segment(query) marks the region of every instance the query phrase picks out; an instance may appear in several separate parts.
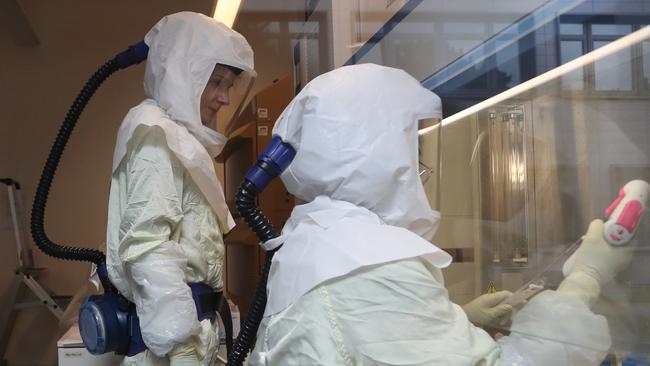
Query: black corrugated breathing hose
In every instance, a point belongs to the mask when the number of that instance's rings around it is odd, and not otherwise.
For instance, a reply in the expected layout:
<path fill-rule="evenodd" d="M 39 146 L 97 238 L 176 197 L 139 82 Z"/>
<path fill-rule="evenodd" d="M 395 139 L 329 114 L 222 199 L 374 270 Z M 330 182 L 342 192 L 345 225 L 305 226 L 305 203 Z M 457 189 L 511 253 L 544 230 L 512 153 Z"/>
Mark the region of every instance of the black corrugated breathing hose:
<path fill-rule="evenodd" d="M 253 342 L 263 316 L 266 304 L 266 287 L 273 256 L 279 248 L 266 252 L 266 257 L 264 266 L 262 270 L 258 284 L 253 296 L 253 300 L 232 350 L 228 357 L 228 366 L 237 366 L 242 365 L 248 353 L 253 346 Z M 245 180 L 242 184 L 236 196 L 236 208 L 243 217 L 246 222 L 253 230 L 261 241 L 265 242 L 278 236 L 269 220 L 262 213 L 256 206 L 255 198 L 259 192 L 251 182 Z"/>
<path fill-rule="evenodd" d="M 56 258 L 81 261 L 89 261 L 94 263 L 98 266 L 105 264 L 105 254 L 98 250 L 60 245 L 50 240 L 45 232 L 44 223 L 45 210 L 49 193 L 55 173 L 66 145 L 79 117 L 88 102 L 102 83 L 113 73 L 119 69 L 114 59 L 102 65 L 87 82 L 69 109 L 44 166 L 33 204 L 31 218 L 31 231 L 33 239 L 40 249 L 46 254 Z M 106 290 L 113 287 L 109 284 L 102 283 Z"/>
<path fill-rule="evenodd" d="M 99 250 L 60 245 L 50 240 L 45 232 L 44 223 L 45 210 L 49 193 L 55 173 L 66 145 L 79 118 L 87 104 L 101 84 L 116 71 L 138 63 L 147 58 L 148 46 L 142 41 L 131 46 L 125 51 L 120 53 L 100 67 L 85 84 L 68 111 L 49 154 L 41 175 L 33 203 L 31 217 L 31 232 L 33 239 L 39 248 L 47 255 L 61 259 L 93 262 L 100 268 L 105 267 L 105 255 Z M 100 275 L 105 291 L 109 292 L 114 290 L 107 277 Z"/>

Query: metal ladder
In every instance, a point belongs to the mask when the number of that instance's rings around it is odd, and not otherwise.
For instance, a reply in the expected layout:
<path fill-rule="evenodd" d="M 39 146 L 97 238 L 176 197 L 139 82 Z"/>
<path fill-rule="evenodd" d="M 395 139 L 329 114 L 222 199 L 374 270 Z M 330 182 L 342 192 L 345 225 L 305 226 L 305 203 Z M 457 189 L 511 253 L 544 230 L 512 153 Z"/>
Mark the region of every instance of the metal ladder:
<path fill-rule="evenodd" d="M 1 178 L 0 183 L 6 185 L 12 226 L 15 239 L 18 266 L 14 271 L 14 276 L 10 285 L 2 297 L 3 303 L 0 312 L 0 357 L 1 355 L 0 365 L 7 364 L 4 358 L 15 322 L 17 313 L 23 309 L 44 306 L 60 321 L 64 313 L 61 303 L 65 302 L 69 297 L 54 296 L 52 291 L 38 282 L 35 278 L 45 269 L 35 267 L 33 261 L 31 250 L 24 241 L 25 230 L 22 219 L 21 214 L 24 213 L 22 204 L 20 184 L 11 178 Z M 61 302 L 57 303 L 55 299 Z"/>

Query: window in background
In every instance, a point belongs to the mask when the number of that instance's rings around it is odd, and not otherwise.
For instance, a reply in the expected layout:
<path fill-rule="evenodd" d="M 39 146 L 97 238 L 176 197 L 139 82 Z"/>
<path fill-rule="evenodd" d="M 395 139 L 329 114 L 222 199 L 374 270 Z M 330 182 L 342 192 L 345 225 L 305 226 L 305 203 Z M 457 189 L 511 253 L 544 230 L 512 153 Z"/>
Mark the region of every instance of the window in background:
<path fill-rule="evenodd" d="M 596 62 L 583 70 L 577 70 L 563 77 L 563 88 L 569 90 L 576 90 L 584 88 L 600 93 L 605 92 L 610 94 L 650 92 L 649 84 L 650 76 L 650 62 L 648 54 L 648 41 L 624 52 L 615 54 Z M 605 19 L 577 17 L 566 17 L 558 22 L 558 49 L 559 53 L 558 60 L 563 64 L 616 40 L 643 27 L 642 24 L 635 23 L 634 19 L 616 18 Z M 585 79 L 585 73 L 591 76 Z"/>
<path fill-rule="evenodd" d="M 597 91 L 633 91 L 632 60 L 632 49 L 628 48 L 611 55 L 595 62 L 594 69 L 594 89 Z M 611 42 L 609 41 L 593 41 L 594 49 L 599 48 Z"/>
<path fill-rule="evenodd" d="M 584 42 L 581 40 L 560 40 L 560 61 L 562 65 L 584 54 Z M 562 77 L 562 85 L 565 90 L 583 90 L 584 82 L 584 73 L 582 69 L 579 69 L 567 74 Z"/>

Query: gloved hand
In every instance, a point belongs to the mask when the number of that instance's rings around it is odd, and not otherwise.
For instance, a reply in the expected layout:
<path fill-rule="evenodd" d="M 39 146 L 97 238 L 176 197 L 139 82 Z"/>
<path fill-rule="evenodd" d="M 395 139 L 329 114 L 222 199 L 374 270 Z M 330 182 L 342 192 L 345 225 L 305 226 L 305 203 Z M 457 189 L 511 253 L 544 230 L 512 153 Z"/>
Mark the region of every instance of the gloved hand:
<path fill-rule="evenodd" d="M 603 236 L 603 222 L 598 219 L 591 222 L 587 232 L 582 239 L 582 243 L 576 252 L 574 266 L 570 273 L 559 286 L 558 291 L 579 299 L 590 305 L 599 297 L 601 285 L 613 280 L 616 275 L 629 264 L 632 258 L 633 248 L 628 245 L 624 246 L 613 246 L 606 242 Z"/>
<path fill-rule="evenodd" d="M 497 324 L 511 314 L 513 307 L 508 304 L 499 304 L 513 294 L 509 291 L 501 291 L 494 293 L 481 295 L 462 307 L 471 323 L 477 326 L 484 326 Z"/>
<path fill-rule="evenodd" d="M 213 325 L 208 319 L 201 321 L 201 332 L 198 336 L 198 344 L 196 344 L 196 349 L 202 366 L 211 366 L 215 363 L 219 347 L 218 320 Z"/>
<path fill-rule="evenodd" d="M 168 355 L 170 362 L 170 366 L 201 366 L 196 350 L 194 336 L 188 341 L 175 345 L 169 353 Z"/>
<path fill-rule="evenodd" d="M 217 323 L 213 324 L 206 319 L 200 322 L 201 330 L 199 334 L 191 337 L 186 341 L 175 346 L 168 355 L 170 362 L 170 366 L 209 366 L 213 364 L 216 359 L 216 354 L 218 350 L 219 341 L 217 332 L 218 328 Z"/>

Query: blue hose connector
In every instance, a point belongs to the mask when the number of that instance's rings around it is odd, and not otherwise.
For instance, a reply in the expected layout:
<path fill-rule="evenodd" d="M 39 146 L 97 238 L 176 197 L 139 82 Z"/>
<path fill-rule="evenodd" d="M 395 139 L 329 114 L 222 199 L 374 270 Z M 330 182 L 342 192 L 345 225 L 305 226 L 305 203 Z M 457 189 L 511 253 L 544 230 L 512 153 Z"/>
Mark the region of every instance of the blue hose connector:
<path fill-rule="evenodd" d="M 262 192 L 272 179 L 280 175 L 290 164 L 296 154 L 295 149 L 288 143 L 283 142 L 279 136 L 274 136 L 270 144 L 258 158 L 257 163 L 246 173 L 245 178 L 254 185 L 258 192 Z"/>
<path fill-rule="evenodd" d="M 132 65 L 137 64 L 145 60 L 147 57 L 149 49 L 148 45 L 143 41 L 141 41 L 131 46 L 126 50 L 120 53 L 115 57 L 115 61 L 117 65 L 120 69 L 125 69 Z"/>

